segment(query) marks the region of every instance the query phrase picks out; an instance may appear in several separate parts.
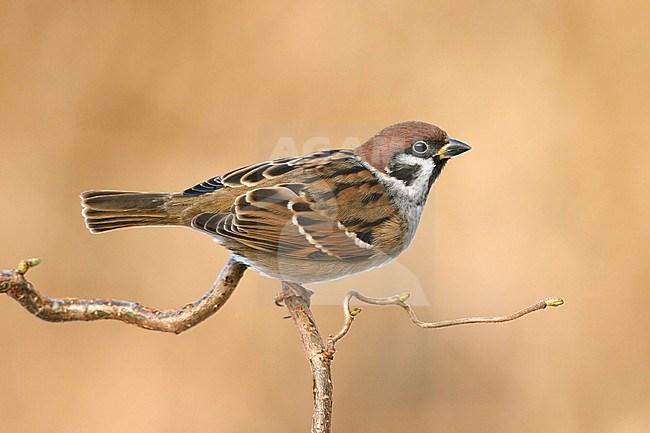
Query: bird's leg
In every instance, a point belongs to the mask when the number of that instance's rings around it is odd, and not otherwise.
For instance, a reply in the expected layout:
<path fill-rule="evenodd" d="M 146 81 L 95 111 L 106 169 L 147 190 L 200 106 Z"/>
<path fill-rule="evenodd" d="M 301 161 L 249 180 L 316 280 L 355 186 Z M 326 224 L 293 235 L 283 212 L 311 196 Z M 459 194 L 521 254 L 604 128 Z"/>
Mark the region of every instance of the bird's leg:
<path fill-rule="evenodd" d="M 22 261 L 16 270 L 0 272 L 0 293 L 5 293 L 17 301 L 32 314 L 44 320 L 54 322 L 106 320 L 117 320 L 143 328 L 158 331 L 180 333 L 198 324 L 219 310 L 229 298 L 243 275 L 246 266 L 231 258 L 209 291 L 198 300 L 179 309 L 154 309 L 129 301 L 106 299 L 51 298 L 41 294 L 24 276 L 29 268 L 37 265 L 40 261 L 33 259 Z"/>

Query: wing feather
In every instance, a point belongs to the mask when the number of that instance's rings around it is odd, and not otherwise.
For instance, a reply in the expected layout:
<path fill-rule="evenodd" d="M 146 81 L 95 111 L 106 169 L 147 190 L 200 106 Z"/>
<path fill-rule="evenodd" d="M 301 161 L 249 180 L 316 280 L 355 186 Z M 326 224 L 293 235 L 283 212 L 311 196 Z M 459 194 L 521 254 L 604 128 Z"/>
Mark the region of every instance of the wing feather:
<path fill-rule="evenodd" d="M 242 245 L 260 251 L 293 258 L 319 260 L 342 260 L 347 261 L 364 260 L 381 252 L 378 243 L 385 235 L 375 240 L 374 230 L 396 218 L 395 209 L 390 202 L 382 184 L 349 150 L 335 150 L 319 152 L 295 158 L 285 158 L 244 167 L 211 179 L 185 191 L 186 195 L 210 194 L 224 188 L 232 199 L 230 209 L 201 213 L 192 220 L 192 227 L 213 235 L 234 252 Z"/>
<path fill-rule="evenodd" d="M 249 191 L 237 198 L 230 212 L 226 214 L 203 213 L 194 218 L 192 225 L 196 228 L 221 238 L 240 243 L 257 250 L 299 259 L 352 261 L 366 259 L 373 255 L 373 245 L 362 241 L 350 233 L 337 221 L 314 210 L 311 204 L 288 188 L 280 186 L 269 188 L 261 188 Z"/>

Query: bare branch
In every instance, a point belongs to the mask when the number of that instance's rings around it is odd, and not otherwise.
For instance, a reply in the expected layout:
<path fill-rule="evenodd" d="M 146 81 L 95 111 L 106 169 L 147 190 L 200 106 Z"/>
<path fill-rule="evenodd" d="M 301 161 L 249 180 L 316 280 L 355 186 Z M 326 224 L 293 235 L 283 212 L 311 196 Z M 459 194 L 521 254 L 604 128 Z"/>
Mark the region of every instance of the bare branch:
<path fill-rule="evenodd" d="M 329 433 L 331 428 L 332 401 L 331 358 L 326 349 L 309 306 L 309 300 L 310 292 L 299 284 L 295 283 L 283 282 L 283 293 L 278 297 L 286 306 L 300 334 L 305 353 L 310 363 L 313 381 L 313 396 L 312 433 Z"/>
<path fill-rule="evenodd" d="M 286 306 L 300 334 L 306 356 L 309 360 L 314 384 L 313 393 L 314 403 L 312 419 L 312 433 L 330 433 L 332 408 L 332 397 L 333 389 L 331 379 L 331 363 L 335 350 L 335 346 L 349 331 L 354 320 L 362 310 L 350 307 L 351 300 L 355 298 L 365 303 L 375 305 L 395 305 L 405 309 L 411 320 L 416 326 L 423 328 L 439 328 L 474 323 L 496 323 L 510 321 L 549 306 L 558 306 L 564 304 L 560 298 L 548 298 L 509 315 L 492 317 L 473 317 L 435 322 L 424 322 L 418 319 L 410 305 L 406 303 L 410 295 L 406 293 L 383 298 L 379 298 L 366 296 L 356 291 L 349 292 L 343 300 L 343 307 L 345 319 L 342 329 L 335 335 L 328 338 L 325 345 L 319 332 L 310 308 L 310 297 L 312 293 L 302 286 L 296 283 L 283 282 L 283 291 L 276 299 L 276 303 L 283 302 Z"/>
<path fill-rule="evenodd" d="M 120 300 L 104 299 L 50 298 L 40 293 L 25 277 L 26 271 L 40 263 L 39 259 L 22 260 L 17 269 L 12 271 L 1 271 L 0 276 L 0 293 L 6 293 L 17 301 L 31 313 L 44 320 L 54 322 L 108 320 L 117 320 L 146 329 L 165 332 L 180 333 L 198 324 L 219 310 L 230 297 L 247 267 L 231 257 L 209 291 L 200 299 L 179 309 L 155 309 L 143 306 L 138 303 Z"/>
<path fill-rule="evenodd" d="M 353 297 L 367 304 L 383 306 L 390 305 L 398 306 L 404 309 L 407 313 L 412 323 L 419 327 L 428 329 L 448 327 L 467 324 L 480 323 L 500 323 L 514 320 L 530 313 L 550 307 L 557 307 L 564 303 L 562 299 L 553 297 L 547 298 L 511 314 L 502 316 L 486 317 L 471 317 L 440 321 L 436 322 L 424 322 L 418 319 L 411 306 L 406 302 L 410 295 L 409 293 L 380 298 L 367 296 L 362 294 L 357 291 L 350 291 L 346 296 L 343 303 L 344 315 L 344 324 L 341 330 L 335 335 L 328 338 L 327 348 L 329 353 L 333 353 L 335 344 L 343 338 L 349 331 L 353 321 L 357 315 L 361 312 L 361 308 L 350 309 L 350 302 Z"/>
<path fill-rule="evenodd" d="M 40 263 L 39 259 L 23 260 L 15 271 L 0 271 L 0 293 L 6 293 L 38 318 L 53 322 L 74 321 L 117 320 L 151 330 L 179 333 L 199 323 L 217 311 L 228 300 L 244 273 L 246 266 L 231 258 L 210 290 L 200 299 L 177 310 L 157 310 L 126 301 L 101 299 L 89 300 L 70 298 L 54 299 L 41 294 L 25 278 L 26 271 Z M 344 299 L 343 304 L 345 318 L 343 328 L 324 343 L 310 309 L 311 292 L 299 284 L 290 282 L 282 282 L 283 291 L 276 299 L 276 303 L 284 302 L 300 334 L 304 350 L 310 364 L 313 381 L 313 396 L 312 433 L 329 433 L 331 429 L 332 401 L 333 389 L 331 377 L 331 364 L 335 350 L 335 344 L 347 335 L 355 318 L 361 313 L 361 308 L 350 308 L 350 302 L 354 298 L 371 305 L 397 305 L 405 310 L 413 324 L 422 328 L 439 328 L 474 323 L 499 323 L 513 320 L 547 307 L 563 305 L 563 301 L 558 298 L 548 298 L 509 315 L 492 317 L 472 317 L 434 322 L 424 322 L 418 319 L 410 305 L 406 302 L 410 295 L 406 293 L 383 298 L 369 297 L 355 291 L 349 292 Z"/>

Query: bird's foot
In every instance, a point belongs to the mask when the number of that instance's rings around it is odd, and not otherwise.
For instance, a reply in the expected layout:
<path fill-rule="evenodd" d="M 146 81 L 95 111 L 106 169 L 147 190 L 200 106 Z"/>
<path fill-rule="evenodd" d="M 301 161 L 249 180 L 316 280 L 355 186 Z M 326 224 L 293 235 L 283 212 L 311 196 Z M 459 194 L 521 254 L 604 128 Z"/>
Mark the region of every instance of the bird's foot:
<path fill-rule="evenodd" d="M 274 301 L 277 306 L 284 306 L 287 298 L 291 296 L 295 296 L 299 298 L 305 302 L 310 307 L 310 299 L 314 292 L 310 290 L 298 283 L 292 282 L 282 282 L 283 291 L 275 297 Z"/>

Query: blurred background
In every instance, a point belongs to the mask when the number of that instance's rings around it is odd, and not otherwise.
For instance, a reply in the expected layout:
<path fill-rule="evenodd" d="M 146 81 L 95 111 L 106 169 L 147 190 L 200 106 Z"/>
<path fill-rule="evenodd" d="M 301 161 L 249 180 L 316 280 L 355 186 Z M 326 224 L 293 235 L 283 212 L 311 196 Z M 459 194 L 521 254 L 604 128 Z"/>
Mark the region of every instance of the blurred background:
<path fill-rule="evenodd" d="M 210 285 L 228 256 L 206 236 L 181 229 L 145 229 L 90 236 L 81 219 L 78 193 L 94 188 L 158 191 L 179 191 L 220 173 L 271 156 L 283 131 L 366 131 L 400 121 L 416 119 L 432 122 L 473 146 L 474 151 L 453 161 L 435 186 L 414 242 L 394 266 L 364 274 L 349 286 L 369 294 L 400 267 L 411 277 L 395 281 L 392 293 L 408 292 L 412 280 L 421 286 L 431 306 L 418 307 L 418 315 L 427 320 L 508 313 L 552 294 L 565 298 L 566 305 L 505 324 L 423 330 L 413 327 L 399 308 L 365 308 L 348 337 L 339 344 L 334 366 L 334 432 L 646 432 L 650 423 L 650 357 L 649 174 L 650 57 L 647 1 L 545 1 L 523 2 L 207 2 L 1 2 L 0 11 L 0 193 L 4 204 L 0 218 L 0 268 L 12 268 L 24 257 L 40 257 L 45 262 L 28 277 L 49 296 L 125 298 L 156 307 L 179 307 L 199 297 Z M 271 301 L 280 285 L 248 272 L 229 303 L 215 316 L 181 336 L 154 333 L 115 322 L 52 324 L 35 319 L 9 298 L 0 296 L 0 432 L 308 432 L 311 415 L 311 380 L 296 330 Z M 340 306 L 317 305 L 313 310 L 324 335 L 337 331 L 343 321 Z M 305 136 L 295 140 L 301 152 Z"/>

